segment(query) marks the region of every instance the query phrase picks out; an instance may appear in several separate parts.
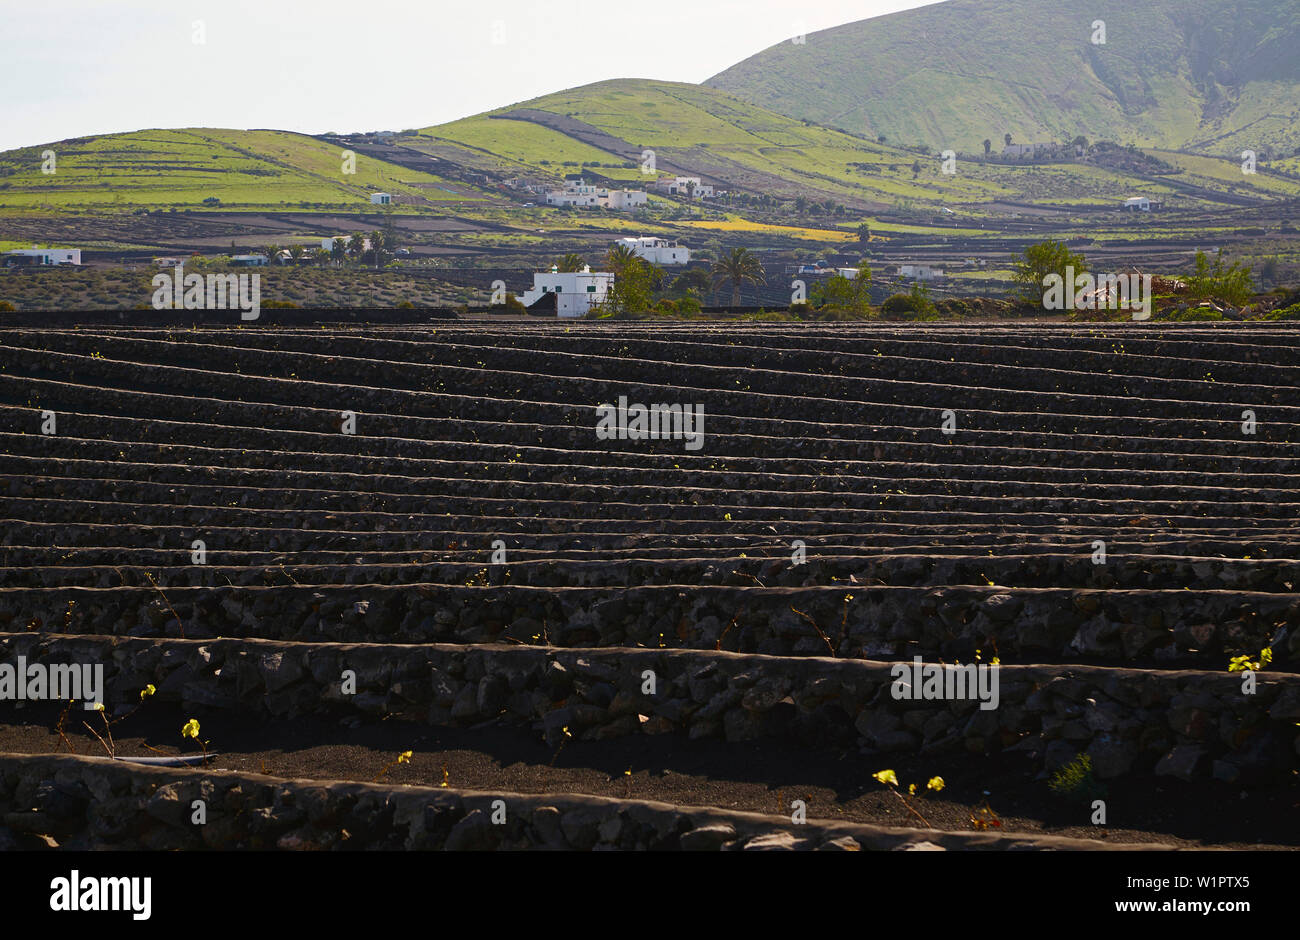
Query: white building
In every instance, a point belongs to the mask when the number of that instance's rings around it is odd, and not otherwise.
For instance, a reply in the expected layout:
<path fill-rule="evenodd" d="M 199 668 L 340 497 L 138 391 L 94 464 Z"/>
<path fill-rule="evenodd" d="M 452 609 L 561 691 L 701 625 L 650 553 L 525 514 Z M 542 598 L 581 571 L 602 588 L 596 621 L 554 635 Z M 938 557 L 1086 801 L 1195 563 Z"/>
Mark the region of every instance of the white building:
<path fill-rule="evenodd" d="M 619 190 L 607 191 L 602 190 L 599 195 L 601 205 L 607 208 L 622 211 L 648 205 L 648 194 L 642 191 L 623 189 Z"/>
<path fill-rule="evenodd" d="M 712 185 L 703 183 L 701 177 L 690 177 L 680 176 L 671 179 L 667 179 L 655 184 L 655 188 L 669 195 L 681 195 L 696 199 L 715 198 L 715 190 Z"/>
<path fill-rule="evenodd" d="M 553 297 L 557 317 L 574 318 L 584 316 L 596 305 L 605 300 L 614 281 L 614 274 L 606 272 L 593 272 L 585 265 L 582 271 L 561 273 L 553 266 L 549 272 L 534 274 L 534 287 L 519 299 L 528 308 L 547 297 Z"/>
<path fill-rule="evenodd" d="M 944 273 L 943 269 L 920 265 L 901 265 L 899 271 L 901 277 L 910 278 L 920 281 L 935 280 L 944 277 Z"/>
<path fill-rule="evenodd" d="M 1032 157 L 1042 154 L 1048 154 L 1058 149 L 1058 145 L 1050 142 L 1026 144 L 1010 144 L 1005 146 L 1002 155 L 1006 157 Z"/>
<path fill-rule="evenodd" d="M 623 211 L 645 205 L 649 202 L 646 192 L 623 189 L 611 191 L 588 183 L 582 178 L 566 179 L 564 190 L 553 191 L 546 193 L 546 204 L 553 206 L 600 207 Z"/>
<path fill-rule="evenodd" d="M 66 249 L 44 248 L 35 245 L 30 249 L 11 250 L 5 253 L 5 257 L 13 260 L 6 263 L 33 265 L 82 265 L 81 249 Z"/>
<path fill-rule="evenodd" d="M 372 193 L 370 197 L 371 204 L 380 205 L 387 205 L 391 204 L 391 195 L 386 193 Z"/>
<path fill-rule="evenodd" d="M 615 244 L 625 246 L 639 257 L 651 263 L 661 265 L 682 265 L 690 263 L 690 249 L 675 242 L 655 237 L 640 237 L 619 239 Z"/>
<path fill-rule="evenodd" d="M 1132 197 L 1125 200 L 1123 208 L 1127 211 L 1138 211 L 1151 212 L 1151 207 L 1150 199 L 1146 197 Z"/>

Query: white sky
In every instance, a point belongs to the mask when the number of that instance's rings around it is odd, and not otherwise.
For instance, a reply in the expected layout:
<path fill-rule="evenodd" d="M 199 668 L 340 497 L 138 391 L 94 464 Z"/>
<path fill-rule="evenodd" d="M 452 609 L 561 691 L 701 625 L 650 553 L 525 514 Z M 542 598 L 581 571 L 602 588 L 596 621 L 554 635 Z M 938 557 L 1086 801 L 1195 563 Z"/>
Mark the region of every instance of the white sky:
<path fill-rule="evenodd" d="M 0 22 L 0 150 L 82 136 L 155 127 L 279 128 L 310 133 L 400 129 L 441 123 L 567 88 L 612 78 L 644 78 L 698 83 L 748 56 L 792 36 L 926 4 L 925 0 L 447 0 L 60 0 L 6 0 Z M 202 21 L 207 43 L 195 45 L 193 23 Z M 503 43 L 493 42 L 496 24 Z"/>

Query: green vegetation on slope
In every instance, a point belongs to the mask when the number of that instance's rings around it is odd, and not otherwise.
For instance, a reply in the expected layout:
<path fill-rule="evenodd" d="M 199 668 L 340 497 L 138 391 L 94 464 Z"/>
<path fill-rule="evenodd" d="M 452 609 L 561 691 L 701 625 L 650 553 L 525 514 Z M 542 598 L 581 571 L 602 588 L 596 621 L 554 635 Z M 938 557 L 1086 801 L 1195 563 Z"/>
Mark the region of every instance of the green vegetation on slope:
<path fill-rule="evenodd" d="M 1300 143 L 1300 0 L 1096 0 L 1085 7 L 1040 0 L 948 0 L 942 3 L 845 25 L 776 45 L 707 80 L 706 84 L 782 113 L 876 137 L 974 153 L 988 137 L 999 151 L 1008 132 L 1018 144 L 1085 137 L 1226 155 L 1250 149 L 1288 156 Z M 1093 43 L 1095 20 L 1105 23 L 1105 44 Z"/>
<path fill-rule="evenodd" d="M 108 209 L 142 207 L 203 207 L 205 200 L 216 199 L 224 208 L 276 208 L 303 203 L 356 207 L 368 204 L 369 194 L 378 189 L 415 202 L 444 202 L 476 197 L 462 185 L 449 186 L 438 177 L 358 156 L 354 174 L 344 175 L 340 149 L 305 135 L 269 130 L 186 129 L 182 130 L 150 130 L 64 141 L 0 154 L 0 208 Z M 46 150 L 54 152 L 54 174 L 42 173 Z"/>

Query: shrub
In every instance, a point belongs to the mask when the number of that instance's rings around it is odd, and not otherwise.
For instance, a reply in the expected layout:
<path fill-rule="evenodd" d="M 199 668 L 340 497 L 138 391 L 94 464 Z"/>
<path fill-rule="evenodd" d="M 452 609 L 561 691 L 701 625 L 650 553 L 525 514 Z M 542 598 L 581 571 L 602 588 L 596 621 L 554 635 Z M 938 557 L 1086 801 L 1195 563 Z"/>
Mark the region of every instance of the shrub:
<path fill-rule="evenodd" d="M 1209 307 L 1192 307 L 1184 309 L 1172 309 L 1155 315 L 1154 319 L 1173 322 L 1221 321 L 1225 319 L 1224 315 L 1219 311 Z"/>
<path fill-rule="evenodd" d="M 693 295 L 688 294 L 677 301 L 677 308 L 680 313 L 687 314 L 698 314 L 702 312 L 702 306 L 698 298 Z"/>
<path fill-rule="evenodd" d="M 907 294 L 895 294 L 886 299 L 881 307 L 881 312 L 887 316 L 896 316 L 908 313 L 913 311 L 912 302 L 912 298 Z"/>
<path fill-rule="evenodd" d="M 0 312 L 15 312 L 16 310 L 15 306 L 11 303 L 7 301 L 0 301 Z"/>
<path fill-rule="evenodd" d="M 1300 320 L 1300 302 L 1288 307 L 1275 309 L 1264 314 L 1257 319 L 1268 320 Z"/>
<path fill-rule="evenodd" d="M 1088 754 L 1081 753 L 1055 773 L 1049 783 L 1049 789 L 1058 796 L 1071 801 L 1089 802 L 1105 794 L 1105 788 L 1094 779 L 1091 760 Z"/>
<path fill-rule="evenodd" d="M 1235 304 L 1245 303 L 1250 297 L 1252 289 L 1250 268 L 1241 266 L 1239 261 L 1225 267 L 1224 252 L 1220 249 L 1214 261 L 1210 261 L 1203 251 L 1196 252 L 1194 273 L 1186 279 L 1188 287 L 1187 296 L 1194 301 L 1216 299 Z"/>
<path fill-rule="evenodd" d="M 262 309 L 300 309 L 298 304 L 291 301 L 269 300 L 261 304 Z"/>

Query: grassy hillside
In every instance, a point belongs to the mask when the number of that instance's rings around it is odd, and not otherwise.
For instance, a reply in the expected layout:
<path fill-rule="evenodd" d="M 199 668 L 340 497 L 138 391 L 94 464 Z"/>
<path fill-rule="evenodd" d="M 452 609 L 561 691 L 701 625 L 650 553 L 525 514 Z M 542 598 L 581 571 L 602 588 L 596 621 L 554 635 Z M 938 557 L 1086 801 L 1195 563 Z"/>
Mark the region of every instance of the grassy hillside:
<path fill-rule="evenodd" d="M 453 123 L 422 130 L 419 142 L 402 141 L 452 159 L 458 148 L 481 160 L 490 153 L 498 170 L 556 175 L 577 171 L 577 164 L 594 165 L 595 172 L 632 183 L 646 183 L 640 169 L 640 153 L 653 149 L 661 176 L 677 170 L 719 181 L 725 189 L 767 193 L 785 199 L 833 200 L 853 206 L 890 206 L 906 199 L 933 202 L 976 203 L 1014 194 L 1015 190 L 976 173 L 946 178 L 929 173 L 931 160 L 924 158 L 921 174 L 911 171 L 918 154 L 832 129 L 808 124 L 744 102 L 728 94 L 700 86 L 639 80 L 616 80 L 565 91 Z M 538 113 L 555 116 L 560 124 L 576 122 L 608 135 L 600 148 L 540 122 Z"/>
<path fill-rule="evenodd" d="M 1134 171 L 1079 162 L 1024 166 L 983 162 L 963 156 L 955 174 L 942 173 L 937 147 L 909 149 L 785 116 L 708 87 L 637 80 L 617 80 L 572 89 L 420 132 L 418 139 L 404 138 L 403 144 L 487 170 L 555 177 L 583 166 L 615 179 L 641 183 L 640 154 L 653 149 L 661 174 L 667 168 L 715 179 L 726 189 L 769 194 L 784 200 L 834 201 L 861 210 L 954 207 L 977 214 L 990 204 L 1010 202 L 1109 208 L 1140 191 L 1180 209 L 1202 207 L 1202 195 Z M 1168 179 L 1216 191 L 1276 200 L 1300 196 L 1300 181 L 1262 173 L 1246 178 L 1229 161 L 1162 153 L 1161 159 L 1184 172 Z M 959 149 L 965 154 L 983 152 L 978 142 Z"/>
<path fill-rule="evenodd" d="M 710 78 L 706 84 L 785 114 L 889 140 L 976 153 L 988 137 L 1000 151 L 1007 132 L 1019 143 L 1084 137 L 1226 155 L 1246 149 L 1294 152 L 1300 139 L 1300 0 L 1097 0 L 1083 7 L 1061 0 L 949 0 L 943 3 L 871 19 L 808 35 L 802 45 L 787 40 Z M 1092 43 L 1094 20 L 1105 21 L 1105 45 Z"/>
<path fill-rule="evenodd" d="M 355 175 L 343 175 L 340 149 L 304 135 L 272 130 L 185 129 L 181 130 L 149 130 L 65 141 L 0 154 L 0 209 L 91 209 L 180 207 L 201 208 L 205 199 L 217 198 L 225 208 L 267 209 L 311 203 L 357 208 L 367 204 L 370 192 L 382 190 L 413 204 L 443 203 L 476 197 L 461 184 L 450 185 L 436 176 L 358 157 Z M 48 176 L 41 171 L 46 149 L 55 151 L 56 172 Z"/>

